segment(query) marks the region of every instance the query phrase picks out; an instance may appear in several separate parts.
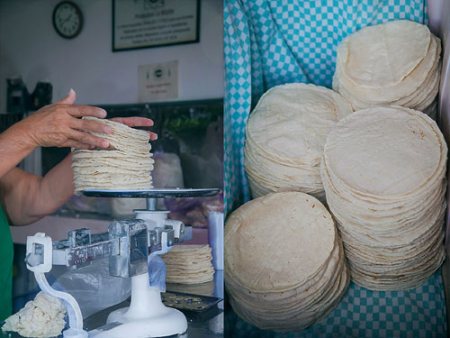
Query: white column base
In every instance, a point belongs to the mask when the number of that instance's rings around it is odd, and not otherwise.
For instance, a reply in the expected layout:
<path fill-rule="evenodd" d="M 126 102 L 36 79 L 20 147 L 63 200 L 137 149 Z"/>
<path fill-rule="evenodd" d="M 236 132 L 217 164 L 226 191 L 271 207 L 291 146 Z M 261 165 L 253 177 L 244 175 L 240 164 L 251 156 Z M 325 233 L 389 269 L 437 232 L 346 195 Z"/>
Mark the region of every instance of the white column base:
<path fill-rule="evenodd" d="M 148 274 L 143 274 L 138 276 L 132 277 L 132 291 L 130 307 L 117 310 L 113 312 L 108 316 L 107 323 L 121 323 L 121 325 L 116 326 L 111 329 L 95 335 L 94 338 L 135 338 L 162 337 L 180 334 L 187 332 L 187 319 L 181 311 L 167 307 L 162 303 L 159 288 L 148 287 Z"/>

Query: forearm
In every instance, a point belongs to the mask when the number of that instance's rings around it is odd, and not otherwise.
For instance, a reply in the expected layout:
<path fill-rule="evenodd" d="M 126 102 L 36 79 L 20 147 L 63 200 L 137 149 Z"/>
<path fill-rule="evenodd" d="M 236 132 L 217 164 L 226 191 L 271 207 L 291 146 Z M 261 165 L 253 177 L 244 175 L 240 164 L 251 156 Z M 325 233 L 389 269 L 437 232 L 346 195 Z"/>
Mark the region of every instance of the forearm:
<path fill-rule="evenodd" d="M 25 129 L 19 122 L 0 134 L 0 178 L 2 177 L 21 162 L 24 158 L 30 154 L 36 146 L 32 142 L 29 138 Z"/>
<path fill-rule="evenodd" d="M 45 216 L 55 211 L 67 201 L 73 193 L 73 189 L 71 163 L 71 156 L 69 156 L 55 167 L 44 177 L 35 176 L 18 169 L 12 170 L 0 180 L 0 189 L 2 193 L 2 202 L 13 225 L 22 225 L 34 222 Z"/>
<path fill-rule="evenodd" d="M 71 166 L 72 160 L 72 156 L 71 154 L 62 161 L 46 174 L 40 181 L 40 186 L 38 191 L 38 195 L 33 204 L 37 214 L 43 216 L 47 214 L 52 213 L 62 206 L 74 193 L 73 176 L 73 172 Z"/>

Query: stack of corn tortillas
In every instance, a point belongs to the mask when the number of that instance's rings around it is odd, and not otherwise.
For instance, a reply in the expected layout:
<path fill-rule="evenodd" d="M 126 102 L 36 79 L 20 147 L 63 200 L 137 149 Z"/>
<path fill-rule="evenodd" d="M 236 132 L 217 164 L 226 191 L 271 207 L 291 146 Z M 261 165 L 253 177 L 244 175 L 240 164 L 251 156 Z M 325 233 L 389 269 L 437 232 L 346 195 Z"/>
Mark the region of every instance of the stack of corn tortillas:
<path fill-rule="evenodd" d="M 337 93 L 329 89 L 312 85 L 302 84 L 288 84 L 272 88 L 263 95 L 250 116 L 247 127 L 245 151 L 245 167 L 253 197 L 257 197 L 271 192 L 286 191 L 299 191 L 312 194 L 318 197 L 323 197 L 323 189 L 319 170 L 323 147 L 327 134 L 337 121 L 352 112 L 350 104 Z"/>
<path fill-rule="evenodd" d="M 225 282 L 233 309 L 244 319 L 260 328 L 280 330 L 297 330 L 307 327 L 327 315 L 337 304 L 346 289 L 350 278 L 345 262 L 343 248 L 331 215 L 317 198 L 299 192 L 284 192 L 269 194 L 246 203 L 229 216 L 225 228 Z"/>
<path fill-rule="evenodd" d="M 134 129 L 123 124 L 107 120 L 92 118 L 87 119 L 94 119 L 111 127 L 114 133 L 110 134 L 94 134 L 110 141 L 110 149 L 106 150 L 74 150 L 72 164 L 74 175 L 75 190 L 79 191 L 93 189 L 127 189 L 131 190 L 148 189 L 152 187 L 152 182 L 151 173 L 154 161 L 150 152 L 151 148 L 149 141 L 148 132 Z"/>
<path fill-rule="evenodd" d="M 169 283 L 192 284 L 205 283 L 213 280 L 214 274 L 214 269 L 211 262 L 212 258 L 211 249 L 209 245 L 175 245 L 168 253 L 163 256 L 163 259 L 166 265 L 166 281 Z"/>
<path fill-rule="evenodd" d="M 410 21 L 402 20 L 364 28 L 346 38 L 339 46 L 337 52 L 336 70 L 333 80 L 333 88 L 339 92 L 350 101 L 355 110 L 382 105 L 398 105 L 424 111 L 431 106 L 439 90 L 440 66 L 440 57 L 441 49 L 440 40 L 430 32 L 427 26 Z"/>
<path fill-rule="evenodd" d="M 445 211 L 445 178 L 447 154 L 447 147 L 442 134 L 434 121 L 424 114 L 407 108 L 393 107 L 377 107 L 358 111 L 340 121 L 330 133 L 325 144 L 321 171 L 328 205 L 338 224 L 354 282 L 373 290 L 400 290 L 418 286 L 438 268 L 444 259 L 443 234 L 443 223 Z"/>
<path fill-rule="evenodd" d="M 194 284 L 169 283 L 166 285 L 167 291 L 176 292 L 187 293 L 197 295 L 214 296 L 215 284 L 214 280 L 211 281 Z"/>

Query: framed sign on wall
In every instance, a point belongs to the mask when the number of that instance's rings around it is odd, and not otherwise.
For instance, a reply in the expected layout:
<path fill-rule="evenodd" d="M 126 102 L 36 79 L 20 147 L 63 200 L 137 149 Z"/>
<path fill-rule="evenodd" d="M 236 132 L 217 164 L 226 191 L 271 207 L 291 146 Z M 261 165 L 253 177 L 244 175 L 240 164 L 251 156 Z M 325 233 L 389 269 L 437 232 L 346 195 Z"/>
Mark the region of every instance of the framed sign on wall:
<path fill-rule="evenodd" d="M 200 0 L 112 0 L 112 33 L 112 51 L 118 51 L 165 46 L 199 42 Z"/>

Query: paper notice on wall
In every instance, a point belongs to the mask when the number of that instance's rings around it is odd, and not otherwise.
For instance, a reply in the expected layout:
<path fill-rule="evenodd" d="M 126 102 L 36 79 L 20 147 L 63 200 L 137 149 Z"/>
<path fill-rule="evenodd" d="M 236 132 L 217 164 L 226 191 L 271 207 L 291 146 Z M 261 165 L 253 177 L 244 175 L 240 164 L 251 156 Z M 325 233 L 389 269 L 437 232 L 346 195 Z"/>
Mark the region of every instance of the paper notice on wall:
<path fill-rule="evenodd" d="M 117 51 L 138 48 L 159 47 L 161 46 L 199 42 L 199 30 L 200 0 L 113 0 L 113 51 Z"/>
<path fill-rule="evenodd" d="M 145 102 L 160 101 L 170 99 L 178 99 L 178 61 L 171 61 L 169 62 L 139 66 L 138 70 L 139 84 L 139 102 Z"/>

